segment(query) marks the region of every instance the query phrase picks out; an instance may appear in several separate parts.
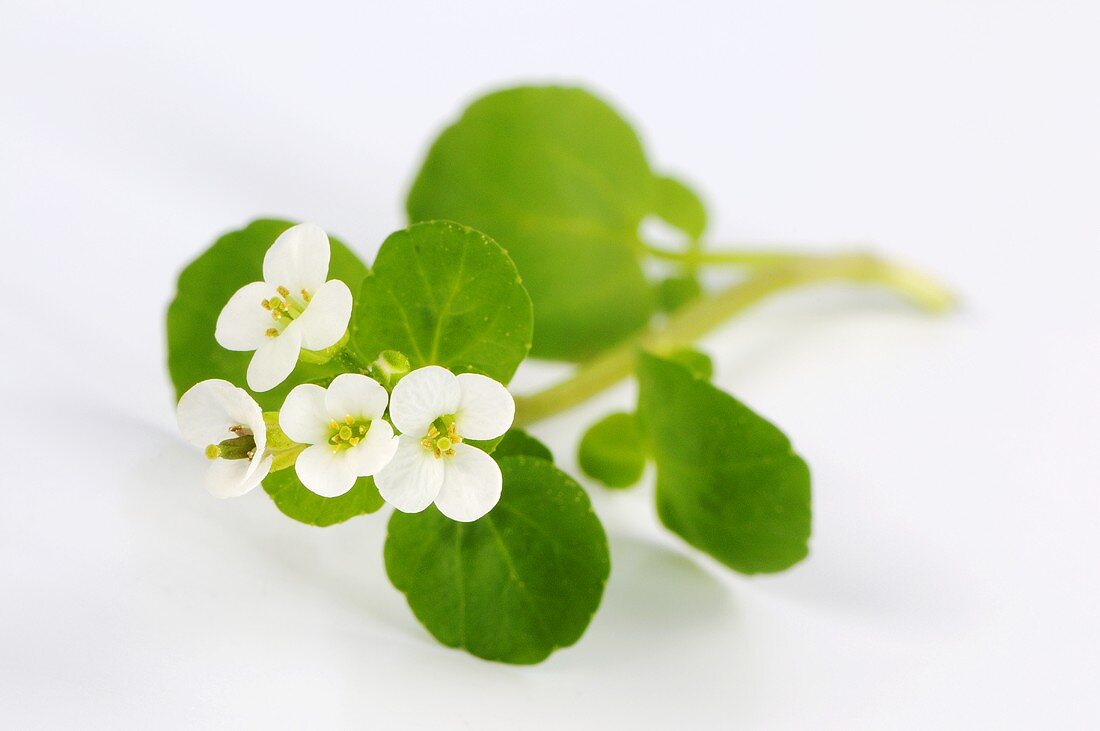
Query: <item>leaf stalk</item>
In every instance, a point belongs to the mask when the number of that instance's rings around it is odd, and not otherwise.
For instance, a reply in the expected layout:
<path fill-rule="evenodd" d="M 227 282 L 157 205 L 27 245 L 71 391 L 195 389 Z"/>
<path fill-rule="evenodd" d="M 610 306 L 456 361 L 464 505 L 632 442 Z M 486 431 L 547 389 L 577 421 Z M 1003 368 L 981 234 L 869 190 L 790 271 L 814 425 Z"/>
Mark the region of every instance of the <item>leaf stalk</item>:
<path fill-rule="evenodd" d="M 702 263 L 760 263 L 746 279 L 721 291 L 696 299 L 673 314 L 662 324 L 645 329 L 581 364 L 570 377 L 537 393 L 516 397 L 516 426 L 525 426 L 576 406 L 629 376 L 633 371 L 637 352 L 642 349 L 662 356 L 692 346 L 697 339 L 771 295 L 804 286 L 836 282 L 871 285 L 890 290 L 924 312 L 936 315 L 954 306 L 954 296 L 939 283 L 920 272 L 865 253 L 844 254 L 827 257 L 746 252 L 712 252 L 678 254 L 677 260 L 696 255 Z"/>

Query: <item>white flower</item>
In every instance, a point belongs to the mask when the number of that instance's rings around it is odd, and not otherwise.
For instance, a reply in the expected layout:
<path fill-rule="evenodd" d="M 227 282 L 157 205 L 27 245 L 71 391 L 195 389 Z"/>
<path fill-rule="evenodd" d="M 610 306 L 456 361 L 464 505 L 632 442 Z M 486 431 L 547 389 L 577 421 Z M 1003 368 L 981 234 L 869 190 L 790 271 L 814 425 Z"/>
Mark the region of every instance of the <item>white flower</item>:
<path fill-rule="evenodd" d="M 279 421 L 283 432 L 294 441 L 311 445 L 297 457 L 295 468 L 301 482 L 311 491 L 325 497 L 335 497 L 350 491 L 358 476 L 371 476 L 389 462 L 398 446 L 392 427 L 382 418 L 387 406 L 388 393 L 378 382 L 364 375 L 347 373 L 337 376 L 326 389 L 314 384 L 299 385 L 290 392 L 280 412 Z"/>
<path fill-rule="evenodd" d="M 512 425 L 515 409 L 513 398 L 503 385 L 485 376 L 473 374 L 455 375 L 439 366 L 428 366 L 410 372 L 394 387 L 390 401 L 390 418 L 401 433 L 394 458 L 374 478 L 384 500 L 403 512 L 420 512 L 432 503 L 447 517 L 464 522 L 476 520 L 490 511 L 499 500 L 502 488 L 502 474 L 496 462 L 482 450 L 464 443 L 464 439 L 486 440 L 501 436 Z"/>
<path fill-rule="evenodd" d="M 301 349 L 322 350 L 336 344 L 346 332 L 352 309 L 352 295 L 347 285 L 339 280 L 327 280 L 331 252 L 328 236 L 315 224 L 303 223 L 290 228 L 280 235 L 265 254 L 263 265 L 264 281 L 247 284 L 235 293 L 221 311 L 216 324 L 215 338 L 222 347 L 236 351 L 256 351 L 247 369 L 247 383 L 256 392 L 269 391 L 283 381 L 293 371 Z"/>
<path fill-rule="evenodd" d="M 177 420 L 182 435 L 192 444 L 203 449 L 212 462 L 207 471 L 205 481 L 208 491 L 216 497 L 225 498 L 243 495 L 257 486 L 270 470 L 273 457 L 266 453 L 267 433 L 261 408 L 246 391 L 224 380 L 206 380 L 195 385 L 182 396 L 177 407 Z"/>

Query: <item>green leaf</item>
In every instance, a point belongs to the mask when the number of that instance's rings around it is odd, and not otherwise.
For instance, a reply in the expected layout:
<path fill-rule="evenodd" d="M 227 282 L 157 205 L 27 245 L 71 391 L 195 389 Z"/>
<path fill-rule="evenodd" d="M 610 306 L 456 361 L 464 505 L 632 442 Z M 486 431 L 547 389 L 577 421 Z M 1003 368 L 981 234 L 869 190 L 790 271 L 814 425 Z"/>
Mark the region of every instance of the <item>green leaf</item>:
<path fill-rule="evenodd" d="M 360 477 L 349 492 L 334 498 L 322 497 L 307 489 L 299 480 L 293 467 L 269 474 L 263 481 L 263 488 L 275 503 L 279 510 L 289 517 L 307 524 L 324 527 L 343 522 L 359 515 L 376 512 L 384 503 L 371 477 Z"/>
<path fill-rule="evenodd" d="M 681 349 L 669 354 L 666 359 L 684 366 L 696 377 L 705 380 L 711 379 L 713 375 L 713 361 L 707 354 L 693 349 Z"/>
<path fill-rule="evenodd" d="M 653 212 L 669 224 L 685 232 L 694 240 L 698 240 L 706 229 L 707 221 L 706 208 L 697 194 L 680 180 L 670 177 L 657 177 L 656 182 L 656 192 Z"/>
<path fill-rule="evenodd" d="M 413 613 L 442 644 L 463 649 L 483 659 L 519 664 L 541 663 L 553 650 L 573 644 L 582 636 L 600 602 L 610 567 L 606 535 L 584 492 L 576 482 L 542 458 L 515 456 L 499 460 L 504 479 L 502 501 L 486 516 L 470 524 L 449 520 L 432 507 L 418 514 L 393 513 L 385 546 L 385 565 L 392 584 L 405 594 Z"/>
<path fill-rule="evenodd" d="M 549 448 L 540 441 L 521 429 L 513 428 L 508 431 L 497 445 L 492 455 L 498 462 L 503 458 L 512 456 L 525 455 L 542 459 L 553 462 L 553 457 Z"/>
<path fill-rule="evenodd" d="M 384 350 L 397 350 L 407 355 L 413 368 L 435 363 L 456 372 L 478 372 L 506 384 L 531 347 L 532 305 L 511 259 L 491 238 L 477 231 L 451 222 L 436 221 L 416 224 L 390 235 L 381 247 L 370 275 L 364 280 L 356 298 L 351 327 L 354 347 L 370 361 Z"/>
<path fill-rule="evenodd" d="M 246 388 L 245 374 L 253 353 L 224 350 L 214 339 L 215 324 L 220 311 L 235 291 L 249 282 L 262 280 L 263 255 L 278 236 L 293 224 L 283 220 L 256 220 L 243 229 L 226 234 L 183 270 L 179 277 L 177 293 L 167 312 L 168 364 L 177 399 L 194 384 L 205 379 L 220 378 Z M 319 365 L 300 363 L 289 378 L 277 388 L 254 396 L 265 410 L 277 409 L 295 384 L 332 377 L 342 370 L 334 363 Z M 342 243 L 331 237 L 330 279 L 341 279 L 354 291 L 367 272 L 366 266 Z"/>
<path fill-rule="evenodd" d="M 632 414 L 619 412 L 611 414 L 592 425 L 585 433 L 579 445 L 579 465 L 585 473 L 610 487 L 618 488 L 632 486 L 640 480 L 645 466 L 647 451 L 636 417 Z"/>
<path fill-rule="evenodd" d="M 639 392 L 639 416 L 657 466 L 657 506 L 660 519 L 669 529 L 733 569 L 743 573 L 774 572 L 788 568 L 806 556 L 811 529 L 810 476 L 806 463 L 792 450 L 789 440 L 780 430 L 729 395 L 695 376 L 684 366 L 643 353 L 638 364 Z"/>
<path fill-rule="evenodd" d="M 503 435 L 487 440 L 479 440 L 467 439 L 463 441 L 470 445 L 478 448 L 490 455 L 494 454 L 498 446 L 503 439 Z"/>
<path fill-rule="evenodd" d="M 407 198 L 409 220 L 449 219 L 463 222 L 489 234 L 504 246 L 515 261 L 535 305 L 535 357 L 581 360 L 643 327 L 653 313 L 654 298 L 638 260 L 638 227 L 643 218 L 653 210 L 656 184 L 636 133 L 614 109 L 582 89 L 557 87 L 521 87 L 493 93 L 473 103 L 433 144 Z"/>
<path fill-rule="evenodd" d="M 697 298 L 703 291 L 697 278 L 693 275 L 682 275 L 665 279 L 658 282 L 656 288 L 658 303 L 662 311 L 669 312 L 674 312 L 689 302 Z"/>

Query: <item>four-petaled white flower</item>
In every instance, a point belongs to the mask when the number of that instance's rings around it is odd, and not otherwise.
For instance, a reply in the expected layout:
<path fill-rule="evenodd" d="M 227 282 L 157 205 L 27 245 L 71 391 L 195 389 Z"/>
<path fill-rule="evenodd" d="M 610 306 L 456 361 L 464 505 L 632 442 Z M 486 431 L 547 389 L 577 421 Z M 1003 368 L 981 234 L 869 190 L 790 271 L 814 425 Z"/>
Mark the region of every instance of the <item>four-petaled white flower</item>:
<path fill-rule="evenodd" d="M 257 486 L 270 470 L 273 457 L 266 453 L 267 432 L 261 408 L 246 391 L 224 380 L 213 379 L 200 382 L 191 388 L 181 397 L 177 409 L 177 417 L 179 428 L 184 438 L 204 451 L 212 461 L 206 473 L 205 482 L 208 491 L 216 497 L 225 498 L 243 495 Z"/>
<path fill-rule="evenodd" d="M 270 390 L 283 381 L 293 371 L 301 349 L 321 350 L 335 345 L 345 335 L 352 309 L 352 295 L 347 285 L 339 280 L 327 280 L 331 252 L 328 236 L 315 224 L 304 223 L 289 228 L 279 236 L 266 253 L 263 263 L 263 281 L 247 284 L 235 293 L 221 311 L 216 324 L 215 338 L 222 347 L 236 351 L 256 351 L 249 365 L 246 378 L 250 388 L 258 392 Z"/>
<path fill-rule="evenodd" d="M 502 488 L 502 476 L 499 466 L 486 452 L 464 443 L 463 439 L 486 440 L 500 436 L 512 425 L 515 409 L 514 401 L 505 387 L 491 378 L 475 374 L 455 375 L 442 367 L 428 366 L 410 372 L 395 385 L 390 400 L 390 418 L 400 432 L 399 445 L 392 459 L 374 478 L 384 500 L 403 512 L 420 512 L 433 502 L 445 516 L 461 522 L 474 521 L 489 512 L 499 500 Z"/>
<path fill-rule="evenodd" d="M 383 418 L 389 395 L 378 382 L 364 375 L 346 373 L 336 377 L 326 389 L 314 384 L 303 384 L 294 388 L 285 400 L 279 416 L 280 427 L 287 436 L 297 442 L 310 445 L 296 458 L 295 469 L 302 484 L 315 493 L 325 497 L 335 497 L 350 491 L 358 477 L 372 475 L 389 462 L 399 445 L 392 428 Z"/>

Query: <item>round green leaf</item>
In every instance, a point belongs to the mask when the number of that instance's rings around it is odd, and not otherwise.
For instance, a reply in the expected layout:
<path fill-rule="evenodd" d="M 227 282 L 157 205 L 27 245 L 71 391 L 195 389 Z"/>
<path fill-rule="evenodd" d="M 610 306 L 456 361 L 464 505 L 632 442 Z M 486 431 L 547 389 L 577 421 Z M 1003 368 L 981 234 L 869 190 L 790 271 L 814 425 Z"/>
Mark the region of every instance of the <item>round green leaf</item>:
<path fill-rule="evenodd" d="M 502 499 L 490 513 L 474 523 L 460 523 L 449 520 L 432 507 L 419 514 L 393 513 L 385 546 L 385 565 L 392 584 L 404 593 L 415 616 L 444 645 L 463 649 L 483 659 L 519 664 L 541 663 L 555 649 L 573 644 L 581 637 L 599 604 L 610 568 L 606 535 L 584 492 L 576 482 L 542 458 L 515 456 L 499 460 L 504 479 Z"/>
<path fill-rule="evenodd" d="M 246 388 L 245 375 L 252 353 L 224 350 L 214 339 L 215 324 L 220 311 L 236 290 L 248 283 L 261 280 L 264 254 L 277 237 L 293 223 L 281 220 L 256 220 L 244 228 L 224 235 L 180 273 L 176 296 L 169 307 L 167 317 L 168 365 L 177 398 L 198 381 L 219 377 Z M 332 377 L 342 370 L 335 363 L 317 365 L 300 362 L 287 381 L 270 391 L 253 395 L 265 410 L 278 409 L 293 385 Z M 367 272 L 366 266 L 341 242 L 330 236 L 331 252 L 329 279 L 341 279 L 354 291 Z"/>
<path fill-rule="evenodd" d="M 294 519 L 307 524 L 323 527 L 343 522 L 359 515 L 376 512 L 384 503 L 371 477 L 360 477 L 349 492 L 335 498 L 326 498 L 314 493 L 304 486 L 298 478 L 293 467 L 269 474 L 263 481 L 263 487 L 282 513 Z"/>
<path fill-rule="evenodd" d="M 653 311 L 653 295 L 637 258 L 639 222 L 654 209 L 655 182 L 636 133 L 614 109 L 582 89 L 557 87 L 521 87 L 493 93 L 473 103 L 433 144 L 407 198 L 409 220 L 450 219 L 466 223 L 493 236 L 513 257 L 535 304 L 535 338 L 533 356 L 579 361 L 644 326 Z"/>
<path fill-rule="evenodd" d="M 621 412 L 611 414 L 592 425 L 585 433 L 580 442 L 578 458 L 580 467 L 585 473 L 610 487 L 617 488 L 629 487 L 637 483 L 643 474 L 647 452 L 635 415 Z"/>
<path fill-rule="evenodd" d="M 663 524 L 690 543 L 741 573 L 776 572 L 787 568 L 806 557 L 811 529 L 810 476 L 806 463 L 793 451 L 790 442 L 780 430 L 728 394 L 692 374 L 686 366 L 643 353 L 638 361 L 639 416 L 657 466 L 657 509 Z"/>
<path fill-rule="evenodd" d="M 699 297 L 703 291 L 697 277 L 693 275 L 684 275 L 666 278 L 657 283 L 656 290 L 659 307 L 666 312 L 673 312 L 679 309 L 684 305 Z"/>
<path fill-rule="evenodd" d="M 379 251 L 371 274 L 364 280 L 356 299 L 352 322 L 352 341 L 357 350 L 370 361 L 384 350 L 397 350 L 407 355 L 413 368 L 434 364 L 459 372 L 479 372 L 506 384 L 531 347 L 532 305 L 511 259 L 492 239 L 476 230 L 450 222 L 435 221 L 415 224 L 388 237 Z"/>

